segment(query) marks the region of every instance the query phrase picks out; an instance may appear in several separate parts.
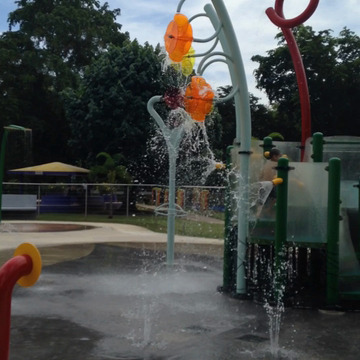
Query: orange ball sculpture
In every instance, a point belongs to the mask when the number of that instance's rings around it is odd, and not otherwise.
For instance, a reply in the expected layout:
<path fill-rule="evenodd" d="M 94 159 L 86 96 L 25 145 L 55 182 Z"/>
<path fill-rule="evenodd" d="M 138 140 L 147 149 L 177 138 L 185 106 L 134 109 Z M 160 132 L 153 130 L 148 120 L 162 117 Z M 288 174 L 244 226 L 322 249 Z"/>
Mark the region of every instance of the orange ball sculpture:
<path fill-rule="evenodd" d="M 190 83 L 186 89 L 185 94 L 184 101 L 185 109 L 191 116 L 195 121 L 201 122 L 205 122 L 205 116 L 211 112 L 213 104 L 214 92 L 209 84 L 205 80 L 202 76 L 193 76 Z"/>
<path fill-rule="evenodd" d="M 192 27 L 189 22 L 186 16 L 182 14 L 178 13 L 174 15 L 174 19 L 170 22 L 164 35 L 165 47 L 170 59 L 175 62 L 181 62 L 183 58 L 188 52 L 191 46 L 193 39 L 193 34 Z"/>

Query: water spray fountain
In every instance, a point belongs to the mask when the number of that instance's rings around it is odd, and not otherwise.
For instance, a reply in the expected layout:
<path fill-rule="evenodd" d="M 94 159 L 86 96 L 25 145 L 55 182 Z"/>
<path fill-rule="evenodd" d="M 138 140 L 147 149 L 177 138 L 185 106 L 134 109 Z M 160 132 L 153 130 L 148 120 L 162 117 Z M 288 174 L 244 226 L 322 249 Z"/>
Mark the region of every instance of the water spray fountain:
<path fill-rule="evenodd" d="M 237 147 L 241 163 L 241 175 L 238 182 L 239 201 L 238 206 L 238 251 L 236 291 L 239 295 L 246 294 L 244 263 L 246 251 L 246 240 L 248 232 L 248 193 L 244 191 L 248 186 L 248 179 L 251 131 L 250 109 L 247 85 L 244 68 L 239 47 L 231 21 L 223 1 L 219 0 L 213 0 L 212 4 L 205 4 L 204 9 L 205 13 L 197 14 L 188 19 L 185 15 L 180 13 L 185 0 L 181 0 L 178 4 L 174 19 L 169 25 L 165 35 L 165 45 L 170 59 L 175 62 L 180 62 L 187 58 L 202 57 L 196 72 L 199 76 L 194 76 L 184 96 L 185 109 L 196 121 L 199 113 L 205 115 L 210 111 L 213 98 L 205 95 L 210 93 L 208 85 L 202 76 L 206 69 L 213 63 L 220 62 L 227 64 L 229 71 L 233 88 L 232 92 L 225 98 L 214 100 L 218 101 L 226 101 L 234 98 L 236 115 L 236 137 L 234 141 Z M 155 103 L 162 101 L 163 96 L 155 96 L 148 101 L 148 109 L 163 132 L 168 148 L 170 162 L 169 177 L 169 200 L 167 257 L 168 263 L 172 261 L 173 257 L 175 206 L 175 182 L 172 177 L 175 170 L 178 147 L 183 133 L 182 129 L 169 131 L 164 125 L 163 121 L 154 108 Z M 207 17 L 215 29 L 213 35 L 206 39 L 200 39 L 192 37 L 192 28 L 191 23 L 199 17 Z M 204 43 L 213 42 L 210 46 L 209 50 L 201 54 L 188 53 L 193 42 L 199 42 Z M 218 43 L 221 43 L 222 51 L 214 51 Z"/>
<path fill-rule="evenodd" d="M 175 201 L 175 186 L 176 164 L 180 142 L 184 134 L 184 125 L 182 124 L 179 126 L 172 129 L 169 129 L 154 108 L 154 104 L 161 101 L 161 96 L 155 96 L 148 101 L 148 109 L 150 113 L 154 118 L 163 133 L 167 145 L 169 156 L 169 203 L 164 205 L 157 210 L 160 215 L 164 210 L 168 217 L 167 230 L 167 265 L 173 265 L 174 255 L 174 245 L 175 223 L 175 217 L 177 213 L 183 213 L 183 210 L 176 206 Z"/>

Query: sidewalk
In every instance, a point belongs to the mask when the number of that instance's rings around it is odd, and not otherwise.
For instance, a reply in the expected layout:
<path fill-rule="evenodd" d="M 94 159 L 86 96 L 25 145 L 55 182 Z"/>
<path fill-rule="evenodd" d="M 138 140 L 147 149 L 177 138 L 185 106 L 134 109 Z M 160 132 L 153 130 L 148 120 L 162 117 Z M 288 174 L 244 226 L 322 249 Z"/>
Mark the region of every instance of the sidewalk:
<path fill-rule="evenodd" d="M 66 245 L 68 250 L 64 252 L 64 261 L 74 252 L 74 245 L 91 245 L 103 243 L 109 243 L 124 247 L 149 249 L 166 251 L 167 234 L 154 232 L 138 226 L 123 224 L 95 223 L 86 222 L 74 223 L 88 226 L 93 228 L 83 230 L 56 232 L 1 232 L 0 237 L 0 259 L 2 264 L 4 257 L 10 256 L 17 246 L 25 242 L 29 242 L 37 246 L 41 254 L 50 254 L 50 251 L 44 251 L 44 248 L 63 247 Z M 223 250 L 223 240 L 194 237 L 175 235 L 175 251 L 186 253 L 200 253 L 217 256 L 222 256 Z M 7 224 L 16 226 L 17 223 L 35 223 L 24 221 L 4 221 L 3 225 Z M 46 222 L 36 221 L 37 224 L 68 224 L 71 222 Z M 88 252 L 89 246 L 80 246 L 84 251 Z M 44 264 L 50 260 L 46 258 Z M 58 249 L 58 253 L 62 249 Z"/>

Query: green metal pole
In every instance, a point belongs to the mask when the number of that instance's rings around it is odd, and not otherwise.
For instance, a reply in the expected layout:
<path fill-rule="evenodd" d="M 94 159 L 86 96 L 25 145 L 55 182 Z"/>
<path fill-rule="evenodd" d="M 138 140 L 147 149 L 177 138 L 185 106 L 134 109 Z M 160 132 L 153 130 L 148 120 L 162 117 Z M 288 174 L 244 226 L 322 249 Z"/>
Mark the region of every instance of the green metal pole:
<path fill-rule="evenodd" d="M 323 249 L 319 249 L 311 248 L 310 257 L 310 268 L 311 278 L 314 284 L 321 282 L 321 266 L 323 255 Z M 311 157 L 314 163 L 318 163 L 323 161 L 323 149 L 324 143 L 323 134 L 320 132 L 315 132 L 312 137 L 312 153 Z M 304 264 L 299 266 L 299 274 L 306 274 L 308 270 L 307 267 L 307 260 L 308 254 L 306 248 L 299 248 L 298 252 L 299 264 Z"/>
<path fill-rule="evenodd" d="M 2 203 L 3 185 L 4 174 L 5 162 L 5 154 L 7 139 L 8 133 L 8 129 L 6 128 L 4 128 L 4 132 L 2 138 L 1 148 L 0 159 L 0 224 L 2 220 Z"/>
<path fill-rule="evenodd" d="M 225 191 L 225 220 L 224 243 L 224 249 L 223 272 L 223 285 L 222 290 L 226 292 L 230 290 L 233 285 L 234 263 L 234 246 L 233 236 L 231 236 L 232 225 L 231 221 L 232 213 L 232 206 L 231 185 L 232 187 L 231 180 L 229 174 L 231 170 L 232 165 L 231 156 L 231 152 L 234 146 L 228 146 L 226 153 L 226 165 L 228 176 L 228 182 Z"/>
<path fill-rule="evenodd" d="M 287 238 L 287 218 L 288 196 L 288 172 L 291 168 L 289 166 L 289 160 L 286 158 L 280 158 L 278 162 L 277 171 L 277 177 L 283 179 L 283 182 L 277 186 L 276 213 L 275 236 L 275 257 L 274 280 L 274 288 L 275 300 L 278 304 L 282 296 L 281 288 L 285 288 L 285 278 L 286 266 L 283 265 L 286 260 L 285 253 L 285 246 Z"/>
<path fill-rule="evenodd" d="M 340 191 L 341 169 L 341 162 L 339 158 L 333 158 L 329 160 L 329 165 L 327 168 L 329 172 L 328 189 L 328 200 L 327 223 L 327 243 L 326 250 L 327 248 L 326 265 L 327 270 L 326 281 L 327 279 L 326 288 L 326 301 L 328 306 L 334 306 L 338 303 L 339 295 L 339 232 L 340 210 Z"/>
<path fill-rule="evenodd" d="M 317 132 L 313 134 L 312 144 L 313 146 L 313 154 L 310 156 L 312 157 L 314 162 L 322 162 L 323 160 L 323 146 L 324 142 L 323 139 L 323 134 L 319 132 Z"/>
<path fill-rule="evenodd" d="M 262 145 L 264 153 L 271 150 L 274 146 L 272 143 L 272 138 L 270 137 L 266 137 L 263 139 L 263 143 Z"/>
<path fill-rule="evenodd" d="M 358 226 L 358 237 L 357 241 L 356 254 L 358 261 L 360 261 L 360 179 L 359 177 L 358 184 L 353 185 L 354 188 L 355 186 L 358 190 L 358 214 L 357 218 Z"/>
<path fill-rule="evenodd" d="M 358 190 L 358 230 L 359 228 L 358 232 L 357 247 L 357 251 L 356 253 L 358 261 L 360 261 L 360 180 L 359 178 L 359 183 L 357 185 L 353 185 L 358 188 L 359 192 Z"/>

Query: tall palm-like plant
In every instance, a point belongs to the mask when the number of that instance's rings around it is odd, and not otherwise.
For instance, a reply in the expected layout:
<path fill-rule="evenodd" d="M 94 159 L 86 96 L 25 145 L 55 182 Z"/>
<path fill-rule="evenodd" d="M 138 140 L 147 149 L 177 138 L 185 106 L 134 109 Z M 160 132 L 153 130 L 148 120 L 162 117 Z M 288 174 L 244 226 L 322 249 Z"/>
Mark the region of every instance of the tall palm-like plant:
<path fill-rule="evenodd" d="M 105 188 L 110 195 L 109 212 L 109 218 L 113 218 L 113 197 L 115 188 L 112 184 L 118 183 L 125 184 L 130 184 L 132 179 L 125 166 L 121 165 L 121 163 L 125 158 L 120 154 L 116 154 L 112 156 L 105 152 L 99 152 L 96 157 L 101 163 L 90 168 L 90 178 L 92 181 L 105 183 L 109 184 Z"/>

